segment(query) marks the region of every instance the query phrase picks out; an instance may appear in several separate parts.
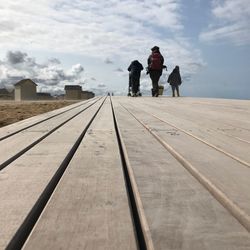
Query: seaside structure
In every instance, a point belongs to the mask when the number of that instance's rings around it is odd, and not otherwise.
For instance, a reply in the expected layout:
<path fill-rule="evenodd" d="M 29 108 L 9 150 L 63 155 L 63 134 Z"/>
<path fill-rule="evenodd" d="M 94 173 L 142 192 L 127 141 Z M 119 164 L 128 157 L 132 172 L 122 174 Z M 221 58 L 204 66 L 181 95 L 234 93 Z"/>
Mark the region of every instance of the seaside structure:
<path fill-rule="evenodd" d="M 72 100 L 82 99 L 81 98 L 82 87 L 79 85 L 65 85 L 65 90 L 66 94 L 65 95 L 65 99 Z"/>
<path fill-rule="evenodd" d="M 36 100 L 37 98 L 36 90 L 37 86 L 37 84 L 30 79 L 24 79 L 18 82 L 14 85 L 15 89 L 15 99 L 16 101 L 27 100 Z"/>
<path fill-rule="evenodd" d="M 79 85 L 65 85 L 65 99 L 70 100 L 74 100 L 89 99 L 94 97 L 95 96 L 93 92 L 87 91 L 82 91 L 82 87 Z"/>
<path fill-rule="evenodd" d="M 81 99 L 89 99 L 94 97 L 96 95 L 92 92 L 88 91 L 82 91 L 81 95 Z"/>

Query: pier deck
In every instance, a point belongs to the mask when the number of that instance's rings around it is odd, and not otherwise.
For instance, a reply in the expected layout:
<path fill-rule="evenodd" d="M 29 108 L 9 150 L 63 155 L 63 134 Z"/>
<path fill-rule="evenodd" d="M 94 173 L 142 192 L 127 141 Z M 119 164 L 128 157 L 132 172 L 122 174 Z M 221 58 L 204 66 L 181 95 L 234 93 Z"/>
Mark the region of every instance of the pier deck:
<path fill-rule="evenodd" d="M 144 97 L 109 97 L 98 97 L 24 120 L 0 129 L 0 249 L 23 249 L 27 250 L 40 249 L 135 249 L 212 250 L 250 249 L 250 101 L 182 97 L 178 98 L 162 97 L 158 98 Z"/>

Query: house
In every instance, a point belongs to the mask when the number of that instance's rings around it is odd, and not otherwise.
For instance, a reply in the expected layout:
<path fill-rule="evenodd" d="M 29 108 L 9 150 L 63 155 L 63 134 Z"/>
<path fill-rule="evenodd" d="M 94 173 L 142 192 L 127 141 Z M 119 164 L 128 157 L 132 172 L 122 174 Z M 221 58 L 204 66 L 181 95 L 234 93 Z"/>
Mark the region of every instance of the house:
<path fill-rule="evenodd" d="M 24 79 L 18 82 L 14 85 L 15 89 L 15 99 L 16 101 L 27 100 L 36 100 L 37 98 L 36 92 L 37 84 L 30 79 Z"/>
<path fill-rule="evenodd" d="M 88 99 L 92 98 L 96 95 L 92 92 L 88 91 L 82 91 L 82 87 L 79 85 L 65 85 L 65 90 L 66 94 L 65 95 L 65 99 L 71 100 L 75 100 Z"/>
<path fill-rule="evenodd" d="M 88 91 L 82 91 L 82 93 L 81 98 L 84 99 L 89 99 L 94 97 L 96 95 L 92 92 Z"/>
<path fill-rule="evenodd" d="M 65 99 L 70 100 L 76 100 L 81 99 L 81 97 L 82 87 L 79 85 L 65 85 L 65 90 L 66 94 L 65 95 Z"/>

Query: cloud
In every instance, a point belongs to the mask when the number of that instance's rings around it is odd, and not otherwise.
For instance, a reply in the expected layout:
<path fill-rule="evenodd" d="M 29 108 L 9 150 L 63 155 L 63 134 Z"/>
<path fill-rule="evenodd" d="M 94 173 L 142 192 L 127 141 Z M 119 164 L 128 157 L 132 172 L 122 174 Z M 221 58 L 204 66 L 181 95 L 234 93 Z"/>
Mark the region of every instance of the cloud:
<path fill-rule="evenodd" d="M 113 71 L 120 72 L 124 72 L 124 70 L 120 68 L 118 68 Z"/>
<path fill-rule="evenodd" d="M 74 75 L 76 75 L 81 74 L 84 70 L 84 69 L 81 64 L 75 64 L 77 65 L 73 65 L 71 69 L 71 73 Z"/>
<path fill-rule="evenodd" d="M 52 50 L 56 52 L 64 52 L 75 53 L 77 47 L 78 54 L 91 55 L 103 59 L 107 63 L 113 63 L 116 57 L 129 58 L 144 55 L 153 45 L 158 44 L 167 49 L 170 41 L 167 38 L 176 34 L 183 29 L 181 7 L 181 0 L 158 0 L 153 4 L 151 0 L 138 1 L 130 0 L 125 0 L 121 1 L 115 0 L 106 1 L 92 0 L 81 1 L 73 0 L 68 2 L 63 0 L 51 1 L 48 0 L 38 1 L 25 0 L 25 4 L 14 0 L 9 0 L 0 11 L 0 23 L 8 21 L 8 25 L 15 27 L 1 32 L 0 39 L 1 39 L 0 48 L 8 48 L 19 47 L 23 49 L 41 49 Z M 15 20 L 11 19 L 12 16 L 15 16 Z M 172 40 L 171 43 L 179 43 Z"/>
<path fill-rule="evenodd" d="M 57 65 L 62 63 L 58 60 L 60 59 L 54 58 L 50 58 L 49 60 L 48 58 L 48 63 L 50 64 Z"/>
<path fill-rule="evenodd" d="M 92 87 L 93 88 L 88 88 L 88 90 L 94 92 L 96 96 L 97 95 L 105 95 L 109 92 L 110 92 L 112 91 L 108 91 L 106 88 Z"/>
<path fill-rule="evenodd" d="M 223 42 L 230 42 L 238 46 L 250 44 L 250 7 L 249 0 L 213 0 L 212 4 L 212 8 L 213 20 L 208 30 L 201 33 L 200 38 L 201 41 L 212 42 L 222 41 Z"/>
<path fill-rule="evenodd" d="M 194 63 L 204 64 L 200 51 L 194 48 L 189 40 L 181 35 L 184 28 L 182 17 L 183 18 L 182 0 L 157 0 L 153 2 L 150 0 L 112 0 L 108 1 L 90 0 L 81 1 L 75 0 L 69 1 L 61 0 L 51 1 L 47 0 L 39 1 L 23 0 L 26 1 L 7 0 L 0 9 L 0 23 L 4 23 L 4 26 L 0 26 L 0 50 L 12 50 L 14 47 L 20 51 L 51 51 L 54 53 L 64 53 L 81 55 L 97 59 L 107 64 L 118 64 L 127 67 L 128 62 L 137 59 L 142 62 L 146 62 L 150 49 L 155 45 L 159 46 L 166 60 L 166 64 L 171 67 L 171 65 L 177 64 L 181 66 L 184 72 L 186 71 L 191 74 L 196 72 L 194 68 L 191 70 L 187 64 Z M 51 76 L 51 85 L 55 84 L 58 79 L 68 77 L 69 72 L 63 76 L 64 72 L 60 71 L 58 62 L 51 60 L 49 69 L 43 71 Z M 127 75 L 127 72 L 117 72 L 116 76 L 121 77 Z M 31 58 L 29 63 L 35 67 L 35 63 Z M 26 62 L 28 56 L 23 55 Z M 42 67 L 42 65 L 36 65 L 37 68 Z M 27 76 L 27 71 L 22 73 Z M 53 67 L 58 69 L 52 70 Z"/>
<path fill-rule="evenodd" d="M 98 87 L 101 88 L 106 88 L 106 85 L 104 84 L 98 84 Z"/>
<path fill-rule="evenodd" d="M 107 64 L 113 64 L 114 62 L 108 58 L 106 58 L 104 62 Z"/>
<path fill-rule="evenodd" d="M 0 61 L 0 86 L 9 86 L 14 84 L 18 81 L 25 78 L 30 78 L 34 80 L 38 84 L 38 88 L 48 91 L 53 92 L 60 89 L 63 90 L 65 84 L 84 84 L 83 72 L 84 70 L 83 66 L 80 64 L 73 65 L 69 70 L 64 70 L 61 65 L 61 63 L 58 59 L 54 58 L 49 59 L 46 63 L 37 63 L 35 58 L 28 57 L 28 54 L 20 51 L 8 51 L 5 59 Z"/>
<path fill-rule="evenodd" d="M 11 64 L 15 64 L 22 63 L 24 62 L 26 57 L 27 57 L 27 54 L 25 53 L 20 52 L 22 51 L 18 51 L 14 52 L 10 51 L 7 54 L 7 61 Z"/>

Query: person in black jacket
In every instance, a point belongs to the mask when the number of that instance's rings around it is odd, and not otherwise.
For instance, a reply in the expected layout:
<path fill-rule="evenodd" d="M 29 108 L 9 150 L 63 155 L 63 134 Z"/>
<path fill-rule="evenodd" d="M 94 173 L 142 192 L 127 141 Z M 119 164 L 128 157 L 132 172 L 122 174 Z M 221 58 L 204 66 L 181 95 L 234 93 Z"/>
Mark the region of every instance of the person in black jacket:
<path fill-rule="evenodd" d="M 143 66 L 142 65 L 138 60 L 133 60 L 128 68 L 129 74 L 129 91 L 128 95 L 130 95 L 130 87 L 132 91 L 132 96 L 136 96 L 140 95 L 139 92 L 140 81 L 141 71 L 143 70 Z"/>
<path fill-rule="evenodd" d="M 151 50 L 152 52 L 150 56 L 148 58 L 148 72 L 146 73 L 149 73 L 152 83 L 152 96 L 158 97 L 159 93 L 159 88 L 158 84 L 160 77 L 161 77 L 163 68 L 166 68 L 166 66 L 163 66 L 164 60 L 163 56 L 161 55 L 160 50 L 158 46 L 154 46 Z"/>
<path fill-rule="evenodd" d="M 175 97 L 175 89 L 177 93 L 178 98 L 180 96 L 179 91 L 179 85 L 181 85 L 182 81 L 180 74 L 179 67 L 180 66 L 176 66 L 172 72 L 169 76 L 167 82 L 171 85 L 172 89 L 172 96 Z"/>

